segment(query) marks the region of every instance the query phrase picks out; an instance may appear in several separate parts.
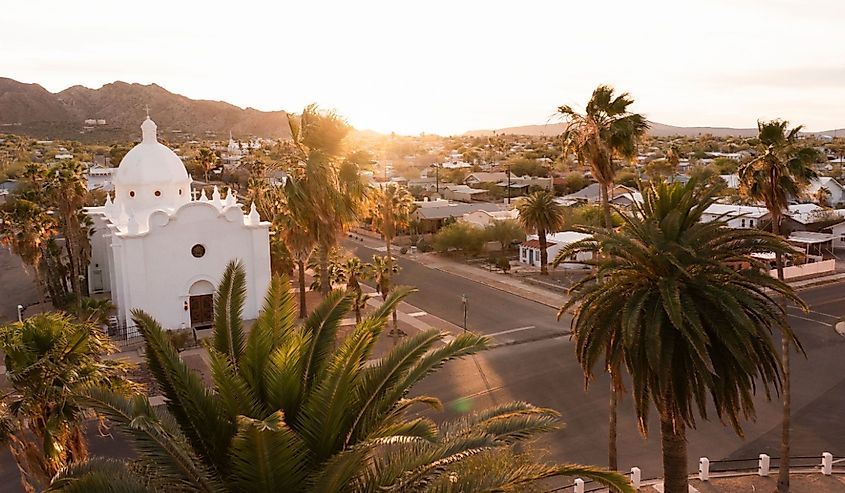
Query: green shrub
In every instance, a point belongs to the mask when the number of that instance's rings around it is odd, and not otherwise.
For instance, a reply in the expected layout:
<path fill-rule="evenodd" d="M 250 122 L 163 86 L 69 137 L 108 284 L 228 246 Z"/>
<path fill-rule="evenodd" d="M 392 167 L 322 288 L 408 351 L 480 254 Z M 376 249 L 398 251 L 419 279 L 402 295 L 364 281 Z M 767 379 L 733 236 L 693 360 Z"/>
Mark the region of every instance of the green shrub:
<path fill-rule="evenodd" d="M 429 241 L 424 238 L 420 238 L 417 243 L 416 245 L 419 252 L 424 253 L 431 252 L 433 249 L 433 247 Z"/>
<path fill-rule="evenodd" d="M 442 253 L 454 250 L 459 251 L 466 255 L 473 256 L 478 255 L 482 250 L 485 239 L 485 235 L 484 231 L 469 224 L 462 222 L 456 222 L 443 228 L 435 235 L 433 240 L 434 248 L 437 252 Z"/>

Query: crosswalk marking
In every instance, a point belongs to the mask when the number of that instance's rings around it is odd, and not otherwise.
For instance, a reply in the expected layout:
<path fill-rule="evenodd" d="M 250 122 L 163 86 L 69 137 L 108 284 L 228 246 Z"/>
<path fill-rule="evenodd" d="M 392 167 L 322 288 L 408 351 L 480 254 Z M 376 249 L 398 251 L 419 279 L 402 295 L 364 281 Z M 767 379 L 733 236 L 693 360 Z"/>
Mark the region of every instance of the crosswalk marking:
<path fill-rule="evenodd" d="M 523 331 L 533 329 L 536 327 L 532 325 L 529 326 L 521 327 L 507 330 L 494 333 L 490 334 L 486 334 L 487 337 L 492 337 L 499 336 L 511 333 Z"/>

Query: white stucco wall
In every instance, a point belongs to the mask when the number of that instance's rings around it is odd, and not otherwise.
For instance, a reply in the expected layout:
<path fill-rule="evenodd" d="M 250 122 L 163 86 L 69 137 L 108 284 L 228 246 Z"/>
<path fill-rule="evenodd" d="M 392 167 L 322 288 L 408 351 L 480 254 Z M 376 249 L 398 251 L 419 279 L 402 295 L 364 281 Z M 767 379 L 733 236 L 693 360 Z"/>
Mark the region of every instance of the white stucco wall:
<path fill-rule="evenodd" d="M 245 225 L 241 207 L 227 207 L 222 213 L 211 203 L 197 201 L 186 204 L 170 216 L 164 212 L 155 212 L 150 218 L 150 231 L 136 236 L 118 234 L 113 236 L 115 273 L 113 299 L 119 307 L 121 321 L 131 321 L 131 309 L 140 308 L 149 313 L 167 329 L 190 327 L 190 313 L 185 308 L 191 286 L 197 281 L 207 281 L 216 288 L 229 260 L 240 260 L 244 266 L 247 282 L 247 290 L 243 316 L 246 320 L 256 318 L 270 281 L 269 224 Z M 196 243 L 205 246 L 205 255 L 197 259 L 190 251 Z"/>

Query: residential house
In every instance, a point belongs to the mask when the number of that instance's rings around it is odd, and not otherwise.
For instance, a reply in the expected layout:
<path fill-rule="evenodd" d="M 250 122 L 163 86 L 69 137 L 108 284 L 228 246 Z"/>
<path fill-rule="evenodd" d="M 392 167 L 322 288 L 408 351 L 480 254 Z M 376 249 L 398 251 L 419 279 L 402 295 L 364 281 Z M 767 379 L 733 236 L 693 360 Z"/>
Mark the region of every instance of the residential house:
<path fill-rule="evenodd" d="M 508 176 L 506 172 L 476 172 L 468 174 L 464 181 L 464 185 L 473 186 L 485 183 L 490 183 L 497 184 L 503 182 L 507 183 Z M 513 181 L 514 176 L 510 177 Z"/>
<path fill-rule="evenodd" d="M 830 193 L 828 196 L 826 204 L 817 204 L 823 206 L 830 206 L 845 205 L 845 187 L 832 177 L 819 177 L 810 182 L 805 191 L 805 195 L 811 200 L 816 202 L 816 195 L 821 188 L 826 188 Z"/>
<path fill-rule="evenodd" d="M 582 203 L 597 203 L 601 201 L 601 185 L 598 183 L 593 183 L 578 191 L 564 196 L 561 198 L 575 200 Z M 636 189 L 622 185 L 616 185 L 608 191 L 611 199 L 619 195 L 636 192 Z"/>
<path fill-rule="evenodd" d="M 833 245 L 835 249 L 836 248 L 845 249 L 845 221 L 841 222 L 825 228 L 825 231 L 829 231 L 834 237 Z"/>
<path fill-rule="evenodd" d="M 566 231 L 547 235 L 546 239 L 547 243 L 548 262 L 551 264 L 558 252 L 566 246 L 579 241 L 590 238 L 590 235 L 570 231 Z M 520 244 L 519 253 L 519 261 L 524 264 L 535 267 L 541 267 L 540 244 L 538 235 L 529 235 L 524 243 Z M 581 252 L 572 260 L 579 261 L 588 260 L 592 258 L 592 253 L 588 252 Z M 560 264 L 565 268 L 575 268 L 580 267 L 576 264 Z"/>
<path fill-rule="evenodd" d="M 727 175 L 718 175 L 726 184 L 727 188 L 732 189 L 739 189 L 739 178 L 737 174 L 731 174 Z"/>
<path fill-rule="evenodd" d="M 417 222 L 419 226 L 418 229 L 420 233 L 436 233 L 442 226 L 451 221 L 455 221 L 472 212 L 481 210 L 491 212 L 505 210 L 505 206 L 487 202 L 467 203 L 455 202 L 447 200 L 439 199 L 431 201 L 427 200 L 415 202 L 416 209 L 410 215 L 411 220 Z"/>
<path fill-rule="evenodd" d="M 485 201 L 489 200 L 489 192 L 484 189 L 476 189 L 466 185 L 448 185 L 444 187 L 441 185 L 441 190 L 444 198 L 448 200 L 453 200 L 463 202 Z"/>
<path fill-rule="evenodd" d="M 788 210 L 784 216 L 781 229 L 788 232 L 803 231 L 818 232 L 832 224 L 838 223 L 841 219 L 845 219 L 845 209 L 831 209 L 810 203 L 794 204 L 789 206 Z"/>
<path fill-rule="evenodd" d="M 517 220 L 519 216 L 518 210 L 514 209 L 508 210 L 490 211 L 482 210 L 478 210 L 465 214 L 461 219 L 461 221 L 480 228 L 484 228 L 498 221 L 511 220 Z"/>
<path fill-rule="evenodd" d="M 763 207 L 716 203 L 709 206 L 702 215 L 702 222 L 709 222 L 718 219 L 726 221 L 728 226 L 732 228 L 751 228 L 760 227 L 762 221 L 766 219 L 769 211 Z"/>
<path fill-rule="evenodd" d="M 89 190 L 100 189 L 106 191 L 112 191 L 114 188 L 112 184 L 112 177 L 117 168 L 105 167 L 95 165 L 88 168 L 86 175 L 87 181 L 87 189 Z"/>

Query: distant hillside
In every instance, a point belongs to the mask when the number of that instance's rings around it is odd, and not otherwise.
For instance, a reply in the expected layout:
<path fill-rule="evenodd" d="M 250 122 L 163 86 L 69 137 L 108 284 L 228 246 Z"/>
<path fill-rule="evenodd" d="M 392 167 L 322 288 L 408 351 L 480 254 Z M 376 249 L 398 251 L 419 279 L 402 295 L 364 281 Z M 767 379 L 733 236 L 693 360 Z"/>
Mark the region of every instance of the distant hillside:
<path fill-rule="evenodd" d="M 732 136 L 750 137 L 757 135 L 757 128 L 751 128 L 694 127 L 678 127 L 655 122 L 651 122 L 650 135 L 659 137 L 672 136 L 696 136 L 709 134 L 717 137 Z M 503 134 L 537 136 L 559 135 L 565 127 L 565 123 L 551 123 L 544 125 L 531 125 L 503 128 L 495 130 L 475 130 L 464 133 L 469 136 L 490 136 L 494 134 Z"/>
<path fill-rule="evenodd" d="M 108 142 L 137 139 L 140 125 L 146 114 L 145 106 L 149 106 L 150 115 L 157 123 L 160 135 L 172 140 L 207 137 L 227 138 L 230 131 L 236 137 L 258 136 L 268 138 L 290 138 L 286 111 L 264 112 L 250 108 L 244 109 L 221 101 L 195 100 L 170 92 L 156 84 L 146 85 L 114 82 L 97 89 L 74 86 L 57 93 L 51 93 L 38 84 L 24 84 L 8 78 L 0 78 L 0 133 L 17 133 L 39 138 L 67 138 L 85 141 Z M 85 125 L 87 119 L 105 120 L 105 125 Z"/>

